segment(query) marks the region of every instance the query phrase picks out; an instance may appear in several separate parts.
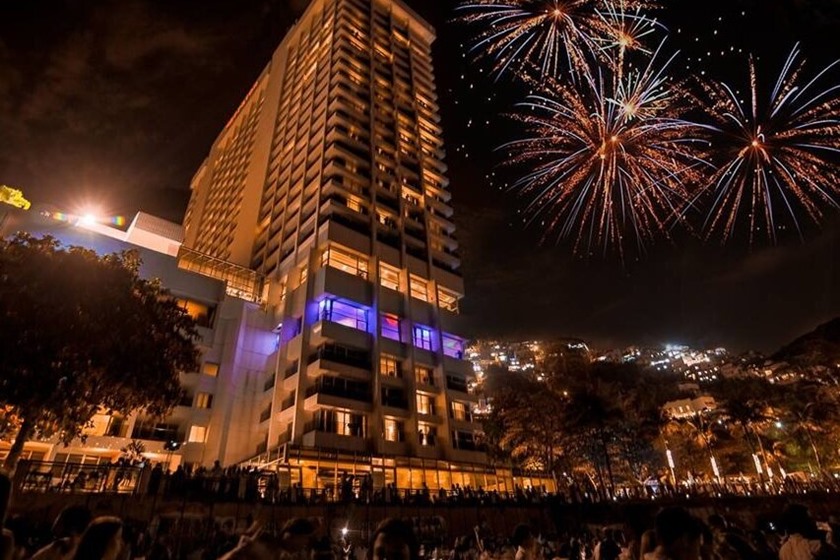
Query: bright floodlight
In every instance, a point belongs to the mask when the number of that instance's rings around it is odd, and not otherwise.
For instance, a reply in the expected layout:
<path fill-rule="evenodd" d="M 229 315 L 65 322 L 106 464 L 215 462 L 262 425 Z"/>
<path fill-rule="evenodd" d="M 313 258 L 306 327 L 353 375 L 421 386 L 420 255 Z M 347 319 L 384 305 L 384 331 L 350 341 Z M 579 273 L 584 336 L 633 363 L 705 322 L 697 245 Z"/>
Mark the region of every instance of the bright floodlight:
<path fill-rule="evenodd" d="M 82 216 L 79 221 L 80 225 L 90 226 L 95 224 L 98 220 L 93 214 L 87 213 Z"/>
<path fill-rule="evenodd" d="M 341 532 L 342 536 L 346 536 L 348 533 L 348 529 L 349 528 L 345 527 L 341 529 Z"/>

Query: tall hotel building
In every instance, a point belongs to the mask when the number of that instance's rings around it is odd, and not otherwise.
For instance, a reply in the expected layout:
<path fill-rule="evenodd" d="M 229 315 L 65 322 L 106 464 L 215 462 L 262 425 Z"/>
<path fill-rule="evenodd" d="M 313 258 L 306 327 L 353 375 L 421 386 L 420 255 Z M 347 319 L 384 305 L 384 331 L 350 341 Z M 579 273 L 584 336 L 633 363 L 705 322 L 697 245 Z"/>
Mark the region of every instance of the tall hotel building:
<path fill-rule="evenodd" d="M 243 323 L 278 334 L 275 352 L 253 355 L 245 372 L 226 372 L 222 362 L 219 377 L 249 375 L 250 391 L 238 380 L 234 405 L 222 462 L 249 461 L 276 466 L 293 483 L 312 488 L 332 485 L 342 473 L 370 474 L 375 487 L 395 483 L 399 488 L 446 487 L 456 484 L 511 489 L 511 474 L 489 468 L 472 418 L 471 363 L 465 360 L 458 313 L 463 290 L 459 267 L 431 55 L 434 30 L 399 0 L 313 0 L 217 139 L 192 182 L 179 266 L 226 282 L 228 294 L 247 301 Z"/>

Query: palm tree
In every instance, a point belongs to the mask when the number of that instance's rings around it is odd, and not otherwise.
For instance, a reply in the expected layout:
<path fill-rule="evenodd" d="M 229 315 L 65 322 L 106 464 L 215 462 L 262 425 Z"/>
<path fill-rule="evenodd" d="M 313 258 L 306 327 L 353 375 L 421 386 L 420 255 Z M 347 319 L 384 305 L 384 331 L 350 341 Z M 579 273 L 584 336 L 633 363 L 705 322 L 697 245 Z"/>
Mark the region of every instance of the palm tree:
<path fill-rule="evenodd" d="M 811 450 L 819 472 L 823 474 L 823 458 L 819 448 L 819 439 L 835 439 L 838 427 L 838 415 L 840 415 L 840 403 L 833 388 L 812 382 L 801 382 L 792 390 L 786 392 L 787 396 L 784 408 L 784 415 L 788 423 L 793 426 L 792 433 L 800 442 L 804 441 Z"/>
<path fill-rule="evenodd" d="M 760 432 L 761 428 L 766 427 L 774 418 L 770 404 L 774 386 L 765 380 L 757 378 L 746 378 L 744 379 L 722 379 L 713 388 L 714 396 L 724 415 L 724 421 L 740 429 L 753 457 L 760 456 L 766 469 L 768 462 Z M 762 478 L 761 471 L 757 475 Z"/>

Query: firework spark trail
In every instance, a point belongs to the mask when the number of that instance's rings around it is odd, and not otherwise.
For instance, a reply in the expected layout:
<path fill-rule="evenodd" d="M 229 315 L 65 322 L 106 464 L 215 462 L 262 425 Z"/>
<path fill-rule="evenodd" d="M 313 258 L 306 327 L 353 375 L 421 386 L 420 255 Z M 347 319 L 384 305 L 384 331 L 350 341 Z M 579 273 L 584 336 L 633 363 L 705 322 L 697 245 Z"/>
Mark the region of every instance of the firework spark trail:
<path fill-rule="evenodd" d="M 694 125 L 680 118 L 678 87 L 669 84 L 665 71 L 672 59 L 660 67 L 655 55 L 647 68 L 632 73 L 620 82 L 611 76 L 590 73 L 579 83 L 567 86 L 548 79 L 541 94 L 529 97 L 517 117 L 526 124 L 529 136 L 504 146 L 516 163 L 532 166 L 533 170 L 515 183 L 512 187 L 531 201 L 526 209 L 529 222 L 540 221 L 546 226 L 546 235 L 556 233 L 560 239 L 573 238 L 576 253 L 600 245 L 606 252 L 611 246 L 623 255 L 626 237 L 634 238 L 639 251 L 658 234 L 668 235 L 671 227 L 681 216 L 689 199 L 689 185 L 705 162 L 697 153 Z"/>
<path fill-rule="evenodd" d="M 770 242 L 775 242 L 780 215 L 789 217 L 801 238 L 802 232 L 798 215 L 803 212 L 813 223 L 819 223 L 825 205 L 837 206 L 840 187 L 840 84 L 819 90 L 818 86 L 837 62 L 826 68 L 804 85 L 799 85 L 804 65 L 798 45 L 792 50 L 769 96 L 762 96 L 754 61 L 750 60 L 748 103 L 742 100 L 734 89 L 720 82 L 702 83 L 716 156 L 720 159 L 717 172 L 706 181 L 700 194 L 711 198 L 711 207 L 704 225 L 707 239 L 720 233 L 724 241 L 733 238 L 740 223 L 746 222 L 749 227 L 749 242 L 753 244 L 757 232 L 763 228 Z"/>
<path fill-rule="evenodd" d="M 626 52 L 636 51 L 649 56 L 654 53 L 644 43 L 644 39 L 659 29 L 666 30 L 658 21 L 646 15 L 642 8 L 649 9 L 655 6 L 648 4 L 643 5 L 636 3 L 632 8 L 628 6 L 628 0 L 614 0 L 606 2 L 598 11 L 598 13 L 608 34 L 594 38 L 600 46 L 601 52 L 607 55 L 606 61 L 612 63 L 616 74 L 621 78 L 624 71 Z"/>
<path fill-rule="evenodd" d="M 493 72 L 499 77 L 507 73 L 519 74 L 530 68 L 537 68 L 543 76 L 558 76 L 562 70 L 568 70 L 574 75 L 585 70 L 588 63 L 612 45 L 616 45 L 622 58 L 627 50 L 642 50 L 641 39 L 652 31 L 652 21 L 642 14 L 642 10 L 657 7 L 654 2 L 642 0 L 472 0 L 459 5 L 456 9 L 464 22 L 484 29 L 477 36 L 471 50 L 494 59 Z"/>

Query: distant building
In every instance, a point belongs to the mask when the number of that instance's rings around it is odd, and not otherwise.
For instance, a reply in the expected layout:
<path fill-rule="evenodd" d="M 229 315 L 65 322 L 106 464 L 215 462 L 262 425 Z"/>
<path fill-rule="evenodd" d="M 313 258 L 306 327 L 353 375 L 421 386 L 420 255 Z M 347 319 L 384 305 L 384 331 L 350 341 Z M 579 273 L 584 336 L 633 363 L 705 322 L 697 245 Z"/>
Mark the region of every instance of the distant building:
<path fill-rule="evenodd" d="M 714 398 L 708 395 L 704 395 L 690 399 L 683 399 L 667 402 L 663 407 L 663 413 L 668 417 L 676 419 L 682 419 L 694 417 L 705 412 L 712 411 L 717 408 L 717 404 Z"/>

